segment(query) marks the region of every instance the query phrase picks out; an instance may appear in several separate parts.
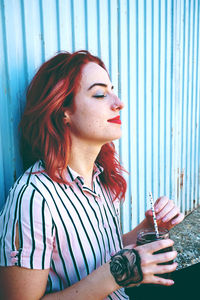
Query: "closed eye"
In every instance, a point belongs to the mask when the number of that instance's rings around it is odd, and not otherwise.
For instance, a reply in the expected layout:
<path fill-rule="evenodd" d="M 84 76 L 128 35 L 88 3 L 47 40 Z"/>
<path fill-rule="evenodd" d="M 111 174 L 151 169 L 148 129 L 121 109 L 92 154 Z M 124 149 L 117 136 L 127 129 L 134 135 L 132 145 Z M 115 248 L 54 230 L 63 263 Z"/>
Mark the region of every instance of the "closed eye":
<path fill-rule="evenodd" d="M 107 96 L 106 94 L 98 94 L 100 95 L 95 95 L 92 97 L 99 98 L 103 98 Z"/>

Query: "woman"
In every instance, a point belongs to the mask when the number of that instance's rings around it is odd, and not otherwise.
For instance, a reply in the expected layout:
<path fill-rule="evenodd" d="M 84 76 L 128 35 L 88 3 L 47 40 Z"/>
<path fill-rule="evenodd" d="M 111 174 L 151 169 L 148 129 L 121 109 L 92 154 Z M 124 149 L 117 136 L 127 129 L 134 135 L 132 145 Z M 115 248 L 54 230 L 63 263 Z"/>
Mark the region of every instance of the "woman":
<path fill-rule="evenodd" d="M 42 65 L 30 84 L 27 94 L 27 102 L 20 126 L 22 133 L 22 147 L 25 166 L 29 168 L 16 182 L 10 192 L 0 219 L 0 266 L 0 275 L 2 299 L 88 299 L 128 299 L 123 287 L 135 285 L 139 283 L 157 283 L 165 285 L 174 284 L 171 280 L 162 278 L 157 275 L 176 270 L 176 263 L 169 265 L 157 265 L 172 260 L 177 256 L 176 251 L 154 255 L 153 252 L 174 245 L 172 240 L 157 241 L 147 245 L 134 247 L 138 229 L 152 226 L 152 212 L 147 210 L 145 220 L 130 232 L 122 236 L 120 232 L 119 217 L 119 200 L 125 199 L 126 183 L 121 174 L 123 169 L 116 157 L 112 141 L 120 138 L 121 134 L 119 111 L 125 106 L 115 94 L 103 61 L 86 51 L 80 51 L 72 54 L 60 53 Z M 161 197 L 156 202 L 155 207 L 161 226 L 170 228 L 182 221 L 183 216 L 173 202 L 166 197 Z M 119 260 L 123 268 L 121 273 L 117 272 Z"/>

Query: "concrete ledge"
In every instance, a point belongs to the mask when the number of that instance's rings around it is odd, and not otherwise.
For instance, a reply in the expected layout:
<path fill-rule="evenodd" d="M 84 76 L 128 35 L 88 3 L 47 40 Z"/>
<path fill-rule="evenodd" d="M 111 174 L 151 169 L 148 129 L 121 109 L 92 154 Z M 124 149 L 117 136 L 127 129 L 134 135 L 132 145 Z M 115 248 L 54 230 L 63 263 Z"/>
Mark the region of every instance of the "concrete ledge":
<path fill-rule="evenodd" d="M 175 241 L 174 247 L 178 253 L 176 260 L 178 264 L 177 270 L 185 268 L 200 262 L 200 205 L 198 208 L 194 210 L 185 217 L 184 221 L 170 230 L 170 238 Z"/>

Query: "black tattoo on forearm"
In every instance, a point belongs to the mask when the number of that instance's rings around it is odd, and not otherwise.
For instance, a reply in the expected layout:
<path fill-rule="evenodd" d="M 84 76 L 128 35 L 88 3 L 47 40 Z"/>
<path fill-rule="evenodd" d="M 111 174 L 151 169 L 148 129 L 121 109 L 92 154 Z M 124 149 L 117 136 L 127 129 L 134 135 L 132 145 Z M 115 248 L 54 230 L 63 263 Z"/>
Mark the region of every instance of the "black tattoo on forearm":
<path fill-rule="evenodd" d="M 143 279 L 143 274 L 141 268 L 141 263 L 139 253 L 134 249 L 122 249 L 113 256 L 111 258 L 110 266 L 110 270 L 115 279 L 115 280 L 119 286 L 123 286 L 125 287 L 133 283 L 135 284 L 141 282 Z"/>

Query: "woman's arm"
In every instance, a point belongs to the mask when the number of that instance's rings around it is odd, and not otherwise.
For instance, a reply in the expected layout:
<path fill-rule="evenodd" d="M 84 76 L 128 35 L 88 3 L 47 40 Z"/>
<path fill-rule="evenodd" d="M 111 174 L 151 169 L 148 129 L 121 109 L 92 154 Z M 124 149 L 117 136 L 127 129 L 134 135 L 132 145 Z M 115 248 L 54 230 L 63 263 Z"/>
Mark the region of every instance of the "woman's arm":
<path fill-rule="evenodd" d="M 62 291 L 44 296 L 42 299 L 47 300 L 59 299 L 60 300 L 68 299 L 87 300 L 100 300 L 105 298 L 114 291 L 120 288 L 118 284 L 115 282 L 114 278 L 110 272 L 110 266 L 108 262 L 107 262 L 96 270 L 80 281 L 66 289 Z"/>
<path fill-rule="evenodd" d="M 12 267 L 0 267 L 0 280 L 1 284 L 0 291 L 0 299 L 13 300 L 37 300 L 41 299 L 52 300 L 65 300 L 69 299 L 84 300 L 103 300 L 107 295 L 120 288 L 110 271 L 109 261 L 96 270 L 80 281 L 62 291 L 44 295 L 46 287 L 49 270 L 32 270 L 14 266 Z M 157 254 L 153 253 L 157 251 L 169 247 L 173 245 L 173 241 L 168 239 L 169 240 L 162 240 L 139 246 L 135 248 L 139 253 L 141 261 L 141 267 L 143 275 L 143 279 L 140 283 L 150 283 L 168 285 L 174 284 L 172 280 L 166 279 L 158 276 L 158 274 L 162 274 L 174 271 L 177 267 L 177 263 L 166 265 L 162 265 L 163 262 L 167 262 L 175 259 L 177 252 L 173 251 Z M 126 275 L 130 273 L 130 265 L 127 265 L 125 270 L 123 269 Z M 130 245 L 129 248 L 133 248 Z M 121 251 L 119 251 L 119 256 Z"/>
<path fill-rule="evenodd" d="M 106 263 L 93 272 L 82 280 L 67 288 L 62 291 L 44 295 L 46 288 L 49 270 L 34 270 L 15 266 L 11 267 L 0 267 L 0 280 L 1 284 L 0 291 L 0 299 L 13 300 L 37 300 L 41 299 L 48 300 L 54 299 L 59 300 L 65 299 L 88 300 L 97 300 L 104 299 L 107 295 L 120 288 L 115 281 L 110 271 L 109 263 Z"/>

